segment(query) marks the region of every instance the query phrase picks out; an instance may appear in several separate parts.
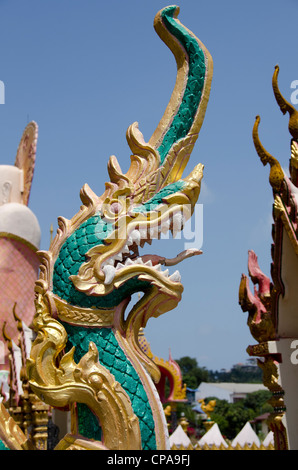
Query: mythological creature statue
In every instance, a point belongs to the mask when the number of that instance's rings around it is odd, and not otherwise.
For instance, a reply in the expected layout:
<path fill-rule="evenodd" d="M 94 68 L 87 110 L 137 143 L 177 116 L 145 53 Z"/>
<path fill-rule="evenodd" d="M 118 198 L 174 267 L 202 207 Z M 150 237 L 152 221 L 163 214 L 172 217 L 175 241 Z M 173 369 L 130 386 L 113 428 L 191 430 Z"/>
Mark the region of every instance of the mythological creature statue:
<path fill-rule="evenodd" d="M 135 122 L 127 130 L 127 140 L 132 152 L 130 169 L 123 175 L 115 156 L 110 157 L 108 169 L 110 179 L 102 196 L 98 197 L 86 184 L 81 190 L 82 207 L 71 220 L 59 217 L 57 234 L 47 252 L 40 252 L 41 274 L 36 283 L 36 313 L 33 323 L 36 334 L 28 364 L 28 373 L 31 389 L 44 401 L 52 406 L 71 410 L 72 422 L 71 432 L 62 438 L 56 449 L 168 449 L 167 428 L 164 413 L 154 383 L 159 380 L 159 371 L 155 364 L 139 347 L 138 334 L 150 317 L 156 317 L 174 308 L 180 300 L 183 289 L 178 270 L 171 275 L 163 266 L 172 265 L 201 252 L 194 250 L 186 251 L 171 260 L 155 255 L 142 255 L 139 251 L 144 245 L 164 232 L 181 230 L 185 220 L 191 216 L 200 191 L 203 167 L 200 163 L 185 179 L 182 175 L 202 124 L 209 96 L 212 74 L 212 58 L 200 41 L 177 20 L 179 7 L 171 6 L 163 9 L 156 15 L 154 24 L 156 31 L 173 53 L 177 62 L 177 79 L 170 101 L 160 122 L 148 143 L 144 139 Z M 142 296 L 129 312 L 129 304 L 132 294 L 143 291 Z"/>
<path fill-rule="evenodd" d="M 204 399 L 201 399 L 197 401 L 200 403 L 202 411 L 208 416 L 208 419 L 211 419 L 211 414 L 214 410 L 216 405 L 216 400 L 210 400 L 206 405 Z"/>

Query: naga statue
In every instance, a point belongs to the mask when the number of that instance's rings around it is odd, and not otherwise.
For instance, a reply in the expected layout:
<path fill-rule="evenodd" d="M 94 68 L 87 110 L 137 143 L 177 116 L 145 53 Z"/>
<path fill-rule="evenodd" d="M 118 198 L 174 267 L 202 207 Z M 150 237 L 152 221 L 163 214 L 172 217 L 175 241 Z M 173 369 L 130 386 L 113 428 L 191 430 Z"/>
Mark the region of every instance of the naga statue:
<path fill-rule="evenodd" d="M 163 233 L 180 231 L 187 219 L 191 217 L 200 192 L 200 185 L 203 174 L 203 165 L 199 163 L 187 177 L 182 176 L 202 124 L 209 96 L 212 76 L 212 58 L 202 43 L 177 18 L 180 9 L 174 5 L 161 10 L 155 17 L 154 26 L 157 33 L 174 54 L 177 64 L 177 78 L 169 103 L 161 120 L 149 141 L 145 141 L 136 122 L 128 128 L 126 136 L 132 153 L 130 167 L 126 174 L 122 172 L 115 156 L 109 158 L 108 169 L 110 181 L 106 183 L 104 193 L 98 197 L 86 183 L 80 193 L 82 204 L 77 214 L 69 221 L 59 216 L 57 234 L 50 244 L 49 251 L 39 251 L 41 261 L 40 274 L 35 287 L 36 314 L 33 321 L 33 327 L 36 333 L 27 367 L 30 387 L 39 398 L 51 406 L 71 411 L 71 430 L 58 443 L 56 450 L 74 449 L 135 450 L 168 449 L 167 427 L 163 409 L 154 383 L 158 382 L 160 373 L 158 367 L 141 349 L 138 340 L 139 330 L 145 327 L 149 318 L 158 316 L 176 307 L 181 298 L 183 288 L 178 270 L 171 275 L 167 268 L 191 256 L 201 254 L 200 250 L 186 250 L 170 260 L 162 256 L 139 253 L 141 249 Z M 131 298 L 134 293 L 143 293 L 130 309 Z"/>

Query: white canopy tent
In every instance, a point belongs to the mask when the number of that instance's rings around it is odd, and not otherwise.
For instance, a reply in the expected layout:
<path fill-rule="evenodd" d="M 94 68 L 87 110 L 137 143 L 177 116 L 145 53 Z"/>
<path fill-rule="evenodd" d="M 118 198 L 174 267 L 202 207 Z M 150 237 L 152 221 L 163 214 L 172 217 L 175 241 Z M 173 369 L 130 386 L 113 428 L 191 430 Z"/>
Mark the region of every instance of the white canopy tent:
<path fill-rule="evenodd" d="M 267 435 L 263 442 L 263 444 L 266 448 L 267 447 L 270 445 L 274 445 L 274 435 L 272 431 L 270 431 Z"/>
<path fill-rule="evenodd" d="M 175 445 L 178 449 L 181 445 L 185 448 L 192 444 L 189 438 L 183 429 L 181 425 L 179 425 L 169 438 L 170 443 L 170 447 L 171 447 Z"/>
<path fill-rule="evenodd" d="M 221 433 L 217 424 L 216 422 L 203 436 L 199 441 L 198 443 L 200 446 L 204 446 L 206 444 L 211 447 L 214 446 L 219 447 L 222 445 L 227 448 L 228 446 Z"/>
<path fill-rule="evenodd" d="M 256 444 L 259 448 L 260 444 L 260 441 L 258 437 L 249 422 L 248 421 L 232 442 L 232 447 L 236 447 L 238 443 L 242 448 L 246 445 L 253 446 L 251 445 Z"/>

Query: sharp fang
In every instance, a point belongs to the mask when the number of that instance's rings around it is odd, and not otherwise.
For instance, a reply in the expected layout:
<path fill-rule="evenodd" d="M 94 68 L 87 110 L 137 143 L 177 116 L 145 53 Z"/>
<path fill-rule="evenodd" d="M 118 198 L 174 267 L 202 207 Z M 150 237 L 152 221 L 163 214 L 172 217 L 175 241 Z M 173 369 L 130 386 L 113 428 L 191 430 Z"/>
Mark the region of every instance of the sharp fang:
<path fill-rule="evenodd" d="M 127 258 L 125 262 L 126 267 L 127 266 L 136 264 L 129 258 Z"/>
<path fill-rule="evenodd" d="M 120 263 L 117 264 L 115 270 L 116 268 L 116 271 L 121 269 L 124 268 L 124 264 Z"/>
<path fill-rule="evenodd" d="M 163 275 L 166 276 L 170 275 L 169 274 L 169 270 L 168 269 L 164 271 L 163 270 Z"/>
<path fill-rule="evenodd" d="M 122 253 L 129 253 L 130 250 L 129 249 L 128 245 L 125 245 L 123 249 L 122 248 Z"/>
<path fill-rule="evenodd" d="M 178 227 L 176 228 L 181 228 L 183 225 L 183 221 L 184 221 L 182 213 L 178 212 L 177 213 L 173 215 L 173 226 Z"/>
<path fill-rule="evenodd" d="M 152 267 L 152 262 L 153 261 L 149 260 L 145 263 L 144 264 L 144 265 Z"/>
<path fill-rule="evenodd" d="M 162 222 L 161 228 L 161 232 L 165 234 L 166 233 L 169 231 L 170 223 L 169 219 L 166 219 L 166 220 Z"/>
<path fill-rule="evenodd" d="M 139 231 L 141 239 L 146 239 L 147 237 L 147 227 L 146 229 L 142 228 L 144 229 L 139 229 Z"/>
<path fill-rule="evenodd" d="M 123 258 L 122 253 L 120 253 L 116 254 L 113 258 L 113 259 L 118 261 L 122 261 Z"/>
<path fill-rule="evenodd" d="M 157 226 L 155 227 L 151 227 L 149 230 L 149 234 L 151 239 L 158 238 L 158 228 Z"/>
<path fill-rule="evenodd" d="M 104 262 L 102 265 L 102 267 L 109 265 L 114 265 L 114 259 L 112 258 L 110 258 L 105 261 Z"/>
<path fill-rule="evenodd" d="M 173 237 L 175 238 L 178 232 L 180 232 L 183 227 L 183 223 L 184 219 L 183 220 L 183 216 L 180 212 L 173 215 L 173 216 L 172 233 Z"/>
<path fill-rule="evenodd" d="M 181 276 L 178 270 L 176 270 L 170 277 L 169 275 L 169 279 L 174 282 L 180 282 L 181 280 Z"/>
<path fill-rule="evenodd" d="M 131 238 L 133 242 L 134 242 L 138 245 L 139 245 L 141 240 L 141 236 L 139 230 L 135 229 L 134 229 L 130 235 Z"/>
<path fill-rule="evenodd" d="M 156 265 L 153 267 L 158 271 L 162 271 L 162 268 L 160 264 Z"/>
<path fill-rule="evenodd" d="M 103 267 L 103 271 L 105 275 L 105 277 L 104 284 L 106 285 L 110 284 L 113 280 L 115 276 L 116 269 L 112 266 L 111 265 L 107 265 Z"/>
<path fill-rule="evenodd" d="M 136 264 L 144 264 L 142 258 L 138 257 L 135 261 Z"/>

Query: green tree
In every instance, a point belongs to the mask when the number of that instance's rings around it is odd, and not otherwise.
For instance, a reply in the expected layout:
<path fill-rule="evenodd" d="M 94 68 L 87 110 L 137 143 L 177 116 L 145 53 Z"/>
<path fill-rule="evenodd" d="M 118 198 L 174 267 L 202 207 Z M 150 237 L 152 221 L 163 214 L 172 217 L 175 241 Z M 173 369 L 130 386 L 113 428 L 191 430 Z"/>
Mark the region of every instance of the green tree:
<path fill-rule="evenodd" d="M 268 390 L 260 390 L 251 393 L 247 395 L 245 399 L 243 400 L 244 406 L 253 410 L 256 415 L 260 415 L 268 412 L 272 412 L 273 411 L 273 407 L 268 402 L 270 399 L 272 395 L 270 391 Z"/>
<path fill-rule="evenodd" d="M 183 383 L 187 383 L 186 384 L 188 388 L 195 389 L 199 386 L 201 382 L 207 382 L 209 379 L 209 375 L 207 369 L 203 367 L 203 368 L 199 367 L 196 359 L 188 356 L 184 356 L 176 361 L 180 367 L 181 370 Z"/>
<path fill-rule="evenodd" d="M 208 402 L 212 399 L 216 399 L 216 405 L 214 411 L 211 415 L 212 420 L 217 423 L 223 436 L 228 439 L 233 439 L 240 431 L 247 422 L 253 419 L 255 415 L 253 410 L 249 409 L 244 406 L 243 399 L 235 403 L 230 403 L 226 400 L 221 400 L 214 397 L 210 397 L 205 400 Z"/>
<path fill-rule="evenodd" d="M 272 411 L 272 407 L 268 402 L 268 400 L 271 396 L 271 392 L 264 390 L 259 391 L 248 394 L 245 398 L 234 403 L 230 403 L 226 400 L 221 400 L 215 397 L 209 397 L 204 401 L 207 403 L 212 399 L 216 399 L 216 405 L 214 411 L 211 415 L 211 419 L 218 424 L 222 434 L 229 439 L 233 439 L 241 430 L 246 423 L 252 420 L 261 414 Z"/>
<path fill-rule="evenodd" d="M 246 364 L 237 364 L 232 367 L 231 370 L 225 370 L 215 371 L 209 370 L 209 382 L 223 382 L 246 383 L 262 383 L 262 370 L 257 366 L 256 362 L 249 359 Z"/>

